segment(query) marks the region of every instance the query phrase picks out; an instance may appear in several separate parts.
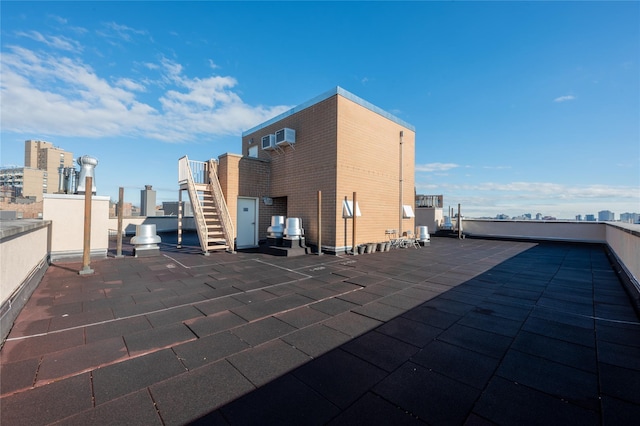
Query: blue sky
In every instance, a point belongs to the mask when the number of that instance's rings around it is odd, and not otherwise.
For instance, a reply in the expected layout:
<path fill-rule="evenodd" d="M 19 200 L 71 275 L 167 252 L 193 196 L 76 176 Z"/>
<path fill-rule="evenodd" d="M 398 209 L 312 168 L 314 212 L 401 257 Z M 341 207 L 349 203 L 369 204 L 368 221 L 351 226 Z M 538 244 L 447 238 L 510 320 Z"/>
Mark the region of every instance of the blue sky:
<path fill-rule="evenodd" d="M 445 206 L 461 203 L 465 216 L 533 213 L 566 218 L 609 210 L 619 213 L 640 211 L 640 2 L 88 2 L 1 2 L 1 165 L 24 165 L 24 139 L 45 139 L 77 156 L 90 154 L 100 160 L 96 170 L 97 193 L 117 199 L 119 186 L 125 187 L 125 198 L 137 204 L 144 184 L 154 185 L 159 202 L 177 199 L 177 159 L 184 155 L 203 161 L 227 152 L 240 153 L 242 132 L 337 85 L 416 126 L 416 191 L 421 194 L 445 194 Z"/>

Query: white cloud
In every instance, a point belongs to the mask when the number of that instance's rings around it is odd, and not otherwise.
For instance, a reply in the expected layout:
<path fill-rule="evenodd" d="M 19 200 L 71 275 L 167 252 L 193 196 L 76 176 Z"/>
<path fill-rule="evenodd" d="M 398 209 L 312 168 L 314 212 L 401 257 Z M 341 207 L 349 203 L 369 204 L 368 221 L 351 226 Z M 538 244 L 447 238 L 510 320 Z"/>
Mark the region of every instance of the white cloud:
<path fill-rule="evenodd" d="M 559 103 L 569 101 L 576 99 L 575 96 L 571 95 L 564 95 L 566 96 L 561 96 L 554 99 L 553 101 Z"/>
<path fill-rule="evenodd" d="M 450 170 L 456 168 L 461 167 L 460 165 L 453 163 L 426 163 L 428 164 L 416 165 L 415 168 L 415 172 L 442 172 Z"/>
<path fill-rule="evenodd" d="M 135 29 L 127 26 L 119 24 L 115 22 L 108 22 L 103 24 L 106 30 L 99 31 L 98 34 L 102 36 L 107 37 L 124 40 L 128 42 L 132 41 L 132 35 L 148 35 L 147 31 Z"/>
<path fill-rule="evenodd" d="M 126 77 L 111 77 L 113 83 L 102 77 L 82 60 L 58 55 L 51 55 L 18 47 L 11 47 L 3 53 L 1 92 L 3 104 L 13 106 L 2 110 L 3 130 L 17 133 L 83 137 L 134 136 L 177 142 L 196 139 L 200 135 L 216 136 L 238 134 L 242 131 L 285 111 L 290 106 L 253 106 L 245 104 L 234 90 L 237 84 L 235 78 L 228 76 L 210 76 L 203 78 L 192 78 L 185 75 L 181 64 L 165 59 L 161 60 L 160 66 L 145 64 L 149 68 L 161 73 L 160 81 L 146 81 L 142 83 Z M 143 102 L 136 97 L 140 91 L 150 95 L 151 86 L 163 90 L 155 95 L 157 102 Z"/>
<path fill-rule="evenodd" d="M 115 81 L 115 85 L 116 85 L 130 91 L 145 91 L 145 86 L 130 79 L 126 78 L 120 78 Z"/>
<path fill-rule="evenodd" d="M 30 31 L 26 32 L 20 32 L 16 33 L 16 36 L 29 38 L 35 41 L 41 42 L 50 47 L 62 50 L 77 52 L 82 50 L 80 44 L 76 41 L 63 36 L 46 36 L 37 31 Z"/>
<path fill-rule="evenodd" d="M 509 166 L 484 166 L 482 167 L 483 169 L 498 170 L 510 169 L 513 167 Z"/>
<path fill-rule="evenodd" d="M 49 18 L 60 24 L 65 25 L 69 22 L 68 21 L 67 19 L 57 15 L 48 15 Z"/>

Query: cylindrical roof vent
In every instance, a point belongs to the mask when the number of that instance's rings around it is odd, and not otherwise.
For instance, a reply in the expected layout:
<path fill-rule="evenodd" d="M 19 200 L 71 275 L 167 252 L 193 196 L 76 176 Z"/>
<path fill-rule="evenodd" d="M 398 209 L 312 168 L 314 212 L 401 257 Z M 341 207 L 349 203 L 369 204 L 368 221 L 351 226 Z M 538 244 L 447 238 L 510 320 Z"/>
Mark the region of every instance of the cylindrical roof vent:
<path fill-rule="evenodd" d="M 430 236 L 428 232 L 428 227 L 426 226 L 417 226 L 416 229 L 417 240 L 423 242 L 430 241 Z"/>
<path fill-rule="evenodd" d="M 99 162 L 96 158 L 86 155 L 83 156 L 78 158 L 77 162 L 81 167 L 78 180 L 77 187 L 77 194 L 84 194 L 87 190 L 85 187 L 86 183 L 86 177 L 92 177 L 92 186 L 91 190 L 92 194 L 96 194 L 95 175 L 95 168 Z"/>
<path fill-rule="evenodd" d="M 284 230 L 285 216 L 271 216 L 271 226 L 267 228 L 268 237 L 275 238 L 280 238 L 283 236 Z"/>
<path fill-rule="evenodd" d="M 299 239 L 305 233 L 302 227 L 301 218 L 286 218 L 286 227 L 284 230 L 285 238 L 292 239 Z"/>

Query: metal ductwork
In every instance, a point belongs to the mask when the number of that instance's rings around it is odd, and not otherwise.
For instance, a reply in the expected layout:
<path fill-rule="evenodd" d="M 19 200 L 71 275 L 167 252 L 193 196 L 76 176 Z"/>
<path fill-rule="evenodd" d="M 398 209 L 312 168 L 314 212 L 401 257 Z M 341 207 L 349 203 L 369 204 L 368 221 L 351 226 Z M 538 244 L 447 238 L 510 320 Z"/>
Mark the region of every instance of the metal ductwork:
<path fill-rule="evenodd" d="M 59 183 L 58 192 L 65 194 L 72 194 L 76 193 L 78 175 L 78 171 L 73 167 L 59 167 Z"/>

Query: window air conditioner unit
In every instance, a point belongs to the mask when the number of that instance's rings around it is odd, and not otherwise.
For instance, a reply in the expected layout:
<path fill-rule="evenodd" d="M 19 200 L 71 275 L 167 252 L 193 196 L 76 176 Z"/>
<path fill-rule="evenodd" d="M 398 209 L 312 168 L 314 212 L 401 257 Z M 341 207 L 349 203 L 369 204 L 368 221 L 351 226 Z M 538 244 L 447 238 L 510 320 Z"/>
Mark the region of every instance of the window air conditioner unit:
<path fill-rule="evenodd" d="M 275 133 L 275 140 L 278 145 L 287 144 L 291 145 L 295 143 L 295 130 L 288 128 L 283 129 L 279 130 Z"/>
<path fill-rule="evenodd" d="M 275 135 L 271 134 L 262 137 L 261 142 L 262 140 L 261 145 L 263 150 L 271 150 L 275 149 L 276 145 L 275 140 Z"/>

